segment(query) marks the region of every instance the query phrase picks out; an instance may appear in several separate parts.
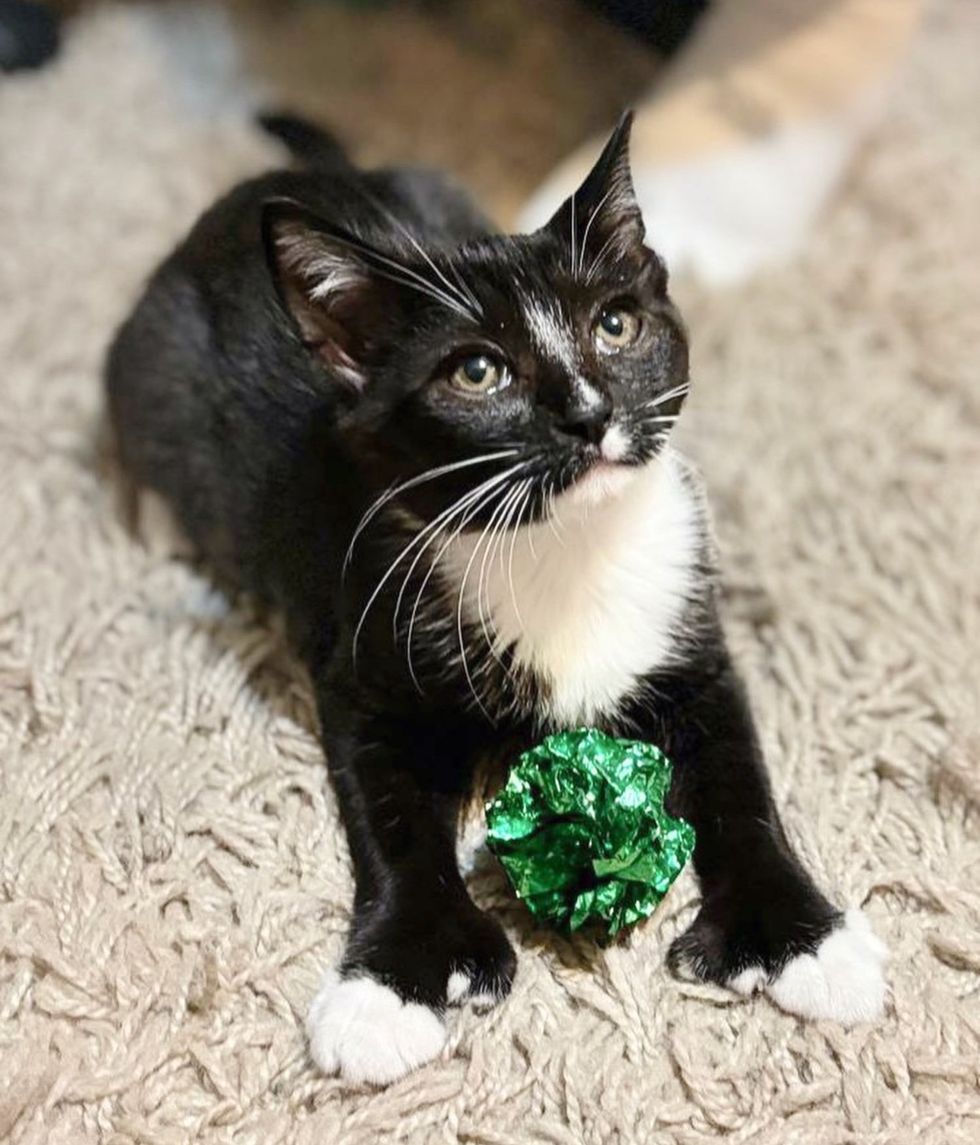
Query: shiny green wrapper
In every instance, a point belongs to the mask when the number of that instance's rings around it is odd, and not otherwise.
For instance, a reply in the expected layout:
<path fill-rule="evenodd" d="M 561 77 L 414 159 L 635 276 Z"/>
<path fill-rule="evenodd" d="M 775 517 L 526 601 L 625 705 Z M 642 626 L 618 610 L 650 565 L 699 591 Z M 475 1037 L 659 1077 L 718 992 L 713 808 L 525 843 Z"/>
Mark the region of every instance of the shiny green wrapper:
<path fill-rule="evenodd" d="M 667 814 L 663 804 L 670 784 L 671 765 L 662 751 L 648 743 L 613 738 L 596 729 L 580 729 L 554 734 L 521 756 L 499 794 L 486 807 L 489 847 L 501 862 L 516 892 L 537 919 L 565 931 L 574 931 L 591 922 L 605 928 L 610 936 L 652 914 L 694 851 L 694 827 Z"/>

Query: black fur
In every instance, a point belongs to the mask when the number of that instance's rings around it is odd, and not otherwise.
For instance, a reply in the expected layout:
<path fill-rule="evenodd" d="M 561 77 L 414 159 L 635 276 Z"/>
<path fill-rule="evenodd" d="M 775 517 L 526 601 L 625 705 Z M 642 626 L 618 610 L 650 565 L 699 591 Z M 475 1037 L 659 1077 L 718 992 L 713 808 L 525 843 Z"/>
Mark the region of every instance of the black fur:
<path fill-rule="evenodd" d="M 645 246 L 626 161 L 628 119 L 617 131 L 587 182 L 547 227 L 530 236 L 498 236 L 461 193 L 435 174 L 356 171 L 331 141 L 290 118 L 265 121 L 306 159 L 307 169 L 269 174 L 239 186 L 207 212 L 158 272 L 114 343 L 108 363 L 109 402 L 122 461 L 137 481 L 162 493 L 215 570 L 281 608 L 315 687 L 325 751 L 348 834 L 356 881 L 354 919 L 342 970 L 370 974 L 409 997 L 441 1010 L 451 970 L 466 969 L 474 992 L 507 993 L 515 967 L 513 952 L 499 925 L 471 902 L 454 859 L 456 822 L 482 756 L 516 751 L 549 730 L 541 715 L 547 684 L 486 655 L 478 632 L 464 633 L 477 674 L 477 703 L 456 643 L 455 619 L 437 576 L 422 593 L 411 672 L 404 650 L 409 607 L 424 586 L 431 560 L 420 560 L 394 617 L 407 561 L 384 584 L 383 573 L 423 526 L 474 487 L 519 460 L 533 483 L 524 519 L 543 515 L 547 493 L 571 486 L 596 461 L 596 441 L 614 409 L 632 428 L 631 465 L 643 464 L 661 448 L 663 435 L 643 410 L 650 396 L 678 391 L 656 408 L 661 416 L 678 412 L 687 378 L 687 336 L 668 297 L 663 265 Z M 676 765 L 671 809 L 694 822 L 703 904 L 695 925 L 673 948 L 704 978 L 724 981 L 751 963 L 775 972 L 794 953 L 812 948 L 840 917 L 803 872 L 780 827 L 748 708 L 724 644 L 711 589 L 711 554 L 704 540 L 705 579 L 693 594 L 676 663 L 626 698 L 604 726 L 662 744 Z M 519 316 L 527 299 L 562 308 L 584 347 L 601 306 L 621 305 L 640 316 L 640 332 L 630 354 L 583 352 L 600 401 L 584 405 L 568 373 L 536 351 Z M 501 359 L 515 380 L 490 401 L 456 391 L 453 371 L 480 351 Z M 518 453 L 408 487 L 357 530 L 383 491 L 437 466 L 513 448 Z M 467 527 L 483 526 L 500 501 L 473 504 Z M 310 291 L 326 278 L 331 287 L 314 299 Z"/>

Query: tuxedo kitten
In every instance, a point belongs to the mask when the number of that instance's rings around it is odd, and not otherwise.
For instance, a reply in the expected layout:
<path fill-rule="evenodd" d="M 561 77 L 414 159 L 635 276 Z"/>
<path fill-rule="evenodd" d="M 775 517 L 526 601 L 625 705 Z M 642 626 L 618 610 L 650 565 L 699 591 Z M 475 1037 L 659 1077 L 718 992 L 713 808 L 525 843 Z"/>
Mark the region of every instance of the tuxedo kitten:
<path fill-rule="evenodd" d="M 629 173 L 626 116 L 584 182 L 543 228 L 528 235 L 498 235 L 460 192 L 435 175 L 409 171 L 360 172 L 316 129 L 285 117 L 266 121 L 305 164 L 243 183 L 208 211 L 156 274 L 111 348 L 108 397 L 122 461 L 136 481 L 161 493 L 214 570 L 280 608 L 315 688 L 325 753 L 347 834 L 356 884 L 347 950 L 311 1005 L 308 1028 L 315 1062 L 350 1079 L 386 1083 L 439 1054 L 446 1038 L 446 1008 L 468 999 L 496 1002 L 510 991 L 516 957 L 499 923 L 472 903 L 455 860 L 457 818 L 481 758 L 518 751 L 557 729 L 588 725 L 661 745 L 675 764 L 669 810 L 694 824 L 702 904 L 693 925 L 670 949 L 674 968 L 746 993 L 764 991 L 791 1013 L 849 1023 L 877 1018 L 883 1005 L 882 948 L 858 910 L 843 914 L 823 896 L 795 856 L 780 824 L 748 707 L 721 632 L 713 587 L 713 556 L 697 477 L 670 446 L 670 434 L 688 389 L 687 339 L 659 257 L 647 247 Z"/>

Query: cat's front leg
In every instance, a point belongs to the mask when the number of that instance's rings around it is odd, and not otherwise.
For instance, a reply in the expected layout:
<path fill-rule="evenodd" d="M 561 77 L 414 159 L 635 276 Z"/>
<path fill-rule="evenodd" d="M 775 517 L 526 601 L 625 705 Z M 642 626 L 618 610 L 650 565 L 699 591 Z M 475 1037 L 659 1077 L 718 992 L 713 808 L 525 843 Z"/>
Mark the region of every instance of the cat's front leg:
<path fill-rule="evenodd" d="M 355 873 L 354 913 L 345 953 L 338 967 L 328 972 L 309 1011 L 308 1028 L 312 1057 L 325 1072 L 339 1072 L 349 1080 L 389 1083 L 438 1055 L 446 1039 L 445 1009 L 469 999 L 480 1005 L 493 1004 L 509 992 L 515 968 L 514 952 L 498 923 L 474 905 L 465 888 L 456 863 L 455 848 L 458 809 L 469 785 L 470 766 L 449 718 L 414 721 L 358 715 L 349 697 L 340 702 L 327 695 L 320 698 L 328 763 L 344 821 Z"/>
<path fill-rule="evenodd" d="M 670 800 L 671 811 L 693 822 L 697 835 L 694 863 L 702 891 L 702 905 L 693 925 L 673 945 L 668 959 L 676 972 L 719 983 L 744 994 L 765 991 L 782 1009 L 813 1019 L 833 1019 L 845 1024 L 877 1020 L 883 1011 L 885 984 L 882 970 L 886 952 L 860 910 L 840 911 L 823 896 L 792 850 L 778 817 L 744 691 L 721 644 L 712 667 L 677 677 L 658 688 L 659 730 L 675 768 Z"/>

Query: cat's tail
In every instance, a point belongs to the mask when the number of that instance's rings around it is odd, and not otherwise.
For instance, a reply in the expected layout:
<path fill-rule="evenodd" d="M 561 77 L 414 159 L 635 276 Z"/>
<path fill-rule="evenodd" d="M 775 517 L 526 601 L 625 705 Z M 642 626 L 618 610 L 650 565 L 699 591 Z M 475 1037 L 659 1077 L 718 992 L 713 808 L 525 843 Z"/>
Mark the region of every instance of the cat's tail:
<path fill-rule="evenodd" d="M 341 143 L 327 131 L 305 119 L 289 113 L 276 111 L 259 113 L 256 118 L 259 125 L 269 134 L 284 143 L 293 156 L 306 166 L 319 169 L 328 168 L 334 170 L 348 168 L 352 165 Z"/>

